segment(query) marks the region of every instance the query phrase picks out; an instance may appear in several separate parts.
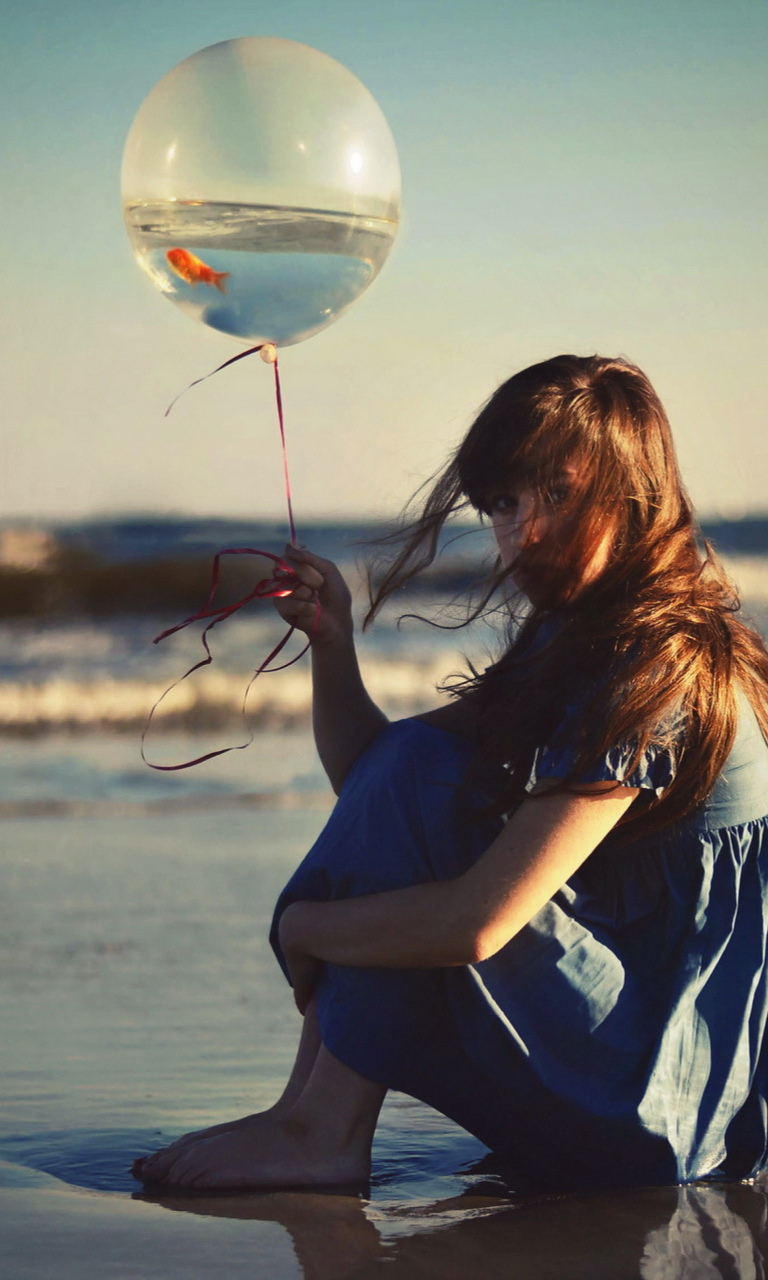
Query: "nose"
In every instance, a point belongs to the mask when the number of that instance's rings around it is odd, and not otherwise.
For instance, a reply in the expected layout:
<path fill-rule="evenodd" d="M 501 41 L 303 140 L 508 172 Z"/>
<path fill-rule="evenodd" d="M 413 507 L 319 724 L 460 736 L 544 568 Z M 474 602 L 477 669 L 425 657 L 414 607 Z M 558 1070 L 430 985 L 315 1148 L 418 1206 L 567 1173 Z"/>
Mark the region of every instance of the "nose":
<path fill-rule="evenodd" d="M 541 541 L 546 532 L 548 521 L 547 517 L 541 509 L 541 503 L 531 491 L 524 491 L 518 496 L 517 515 L 517 540 L 521 550 L 529 546 L 534 545 Z"/>

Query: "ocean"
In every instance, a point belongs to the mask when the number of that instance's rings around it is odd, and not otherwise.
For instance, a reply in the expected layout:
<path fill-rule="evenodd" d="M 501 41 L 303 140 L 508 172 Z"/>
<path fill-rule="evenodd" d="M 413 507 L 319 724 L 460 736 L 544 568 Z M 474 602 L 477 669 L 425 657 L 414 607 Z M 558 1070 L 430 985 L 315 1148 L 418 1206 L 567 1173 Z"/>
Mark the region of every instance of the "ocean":
<path fill-rule="evenodd" d="M 195 1278 L 211 1276 L 356 1280 L 386 1270 L 391 1277 L 611 1277 L 759 1277 L 766 1275 L 768 1200 L 762 1186 L 660 1188 L 608 1195 L 522 1198 L 483 1146 L 436 1113 L 400 1095 L 389 1095 L 377 1135 L 369 1194 L 277 1192 L 223 1197 L 145 1196 L 129 1173 L 130 1161 L 180 1133 L 270 1105 L 288 1072 L 301 1023 L 265 938 L 277 892 L 321 829 L 333 799 L 316 760 L 308 724 L 309 690 L 306 658 L 284 672 L 259 677 L 249 699 L 252 744 L 189 770 L 156 773 L 140 759 L 140 733 L 153 700 L 198 656 L 199 639 L 188 631 L 167 644 L 151 645 L 169 616 L 145 611 L 78 616 L 55 611 L 44 617 L 6 617 L 0 624 L 0 1013 L 4 1030 L 0 1047 L 0 1264 L 9 1280 Z M 221 626 L 208 685 L 147 738 L 149 758 L 169 763 L 248 739 L 240 707 L 244 686 L 282 628 L 265 602 Z M 361 642 L 362 666 L 374 693 L 391 716 L 409 715 L 436 703 L 439 683 L 453 671 L 490 660 L 501 641 L 489 624 L 458 632 L 398 619 L 394 606 Z M 74 527 L 55 533 L 81 549 L 90 542 L 109 567 L 204 556 L 224 545 L 282 546 L 275 531 L 207 522 L 129 521 Z M 724 547 L 747 612 L 764 631 L 768 625 L 768 548 Z M 350 530 L 323 526 L 305 531 L 306 545 L 341 561 L 360 585 Z M 448 550 L 453 584 L 488 552 L 479 535 L 467 535 Z M 406 604 L 446 625 L 459 618 L 432 589 Z"/>
<path fill-rule="evenodd" d="M 38 572 L 38 596 L 29 593 L 34 573 L 0 569 L 0 675 L 0 735 L 26 738 L 98 732 L 135 734 L 143 729 L 152 706 L 203 654 L 198 623 L 155 645 L 153 638 L 206 604 L 213 555 L 223 548 L 260 548 L 281 554 L 286 532 L 276 523 L 139 517 L 64 525 L 50 530 L 61 559 L 48 573 Z M 371 630 L 357 633 L 361 662 L 372 693 L 392 716 L 413 714 L 434 704 L 437 686 L 448 676 L 491 661 L 503 645 L 503 628 L 492 619 L 464 628 L 463 590 L 480 576 L 493 556 L 488 528 L 462 524 L 444 537 L 440 556 L 421 589 L 389 602 Z M 307 726 L 311 692 L 306 658 L 286 670 L 259 676 L 248 693 L 246 715 L 242 704 L 250 679 L 286 630 L 268 601 L 255 601 L 210 633 L 215 662 L 182 682 L 164 699 L 153 722 L 153 736 L 165 737 L 175 731 L 222 735 L 214 745 L 243 741 L 250 725 L 257 730 Z M 768 518 L 704 525 L 742 591 L 745 612 L 762 631 L 768 623 Z M 365 610 L 364 560 L 382 527 L 319 524 L 305 527 L 302 540 L 318 554 L 338 563 L 353 588 L 358 623 Z M 238 559 L 236 577 L 224 586 L 224 604 L 246 594 L 267 563 Z M 294 636 L 281 660 L 299 655 L 302 638 Z M 11 795 L 0 783 L 0 804 L 12 799 L 19 779 L 12 778 Z M 12 609 L 13 592 L 26 600 L 26 608 Z"/>

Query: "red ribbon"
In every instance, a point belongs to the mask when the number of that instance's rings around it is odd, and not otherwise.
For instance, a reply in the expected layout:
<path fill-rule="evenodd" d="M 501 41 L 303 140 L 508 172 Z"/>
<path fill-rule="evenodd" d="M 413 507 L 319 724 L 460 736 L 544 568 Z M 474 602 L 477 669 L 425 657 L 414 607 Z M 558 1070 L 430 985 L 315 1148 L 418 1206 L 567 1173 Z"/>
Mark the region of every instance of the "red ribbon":
<path fill-rule="evenodd" d="M 197 670 L 212 664 L 213 658 L 207 638 L 212 629 L 255 599 L 273 598 L 287 595 L 300 584 L 299 579 L 284 560 L 270 552 L 249 548 L 225 548 L 214 556 L 211 584 L 208 599 L 203 607 L 180 623 L 164 631 L 153 639 L 153 644 L 157 644 L 195 622 L 209 620 L 201 635 L 201 641 L 206 655 L 169 686 L 153 705 L 141 736 L 141 758 L 148 766 L 159 771 L 176 771 L 191 767 L 234 750 L 244 750 L 254 739 L 253 730 L 245 743 L 211 751 L 183 763 L 171 765 L 156 764 L 147 759 L 145 752 L 145 740 L 158 707 L 170 693 Z M 255 555 L 271 560 L 275 566 L 272 575 L 259 580 L 244 597 L 226 606 L 216 607 L 213 602 L 218 588 L 220 563 L 223 556 Z M 296 531 L 292 507 L 281 392 L 277 358 L 275 352 L 274 369 L 276 402 L 281 441 L 286 496 L 291 542 L 296 543 Z M 296 656 L 276 667 L 269 665 L 282 651 L 296 629 L 291 625 L 281 639 L 255 671 L 244 691 L 242 713 L 245 718 L 248 695 L 255 680 L 261 674 L 283 670 L 299 660 L 309 650 L 309 640 Z M 232 364 L 261 350 L 267 344 L 259 344 L 230 358 L 207 375 L 194 381 L 171 402 L 166 412 L 167 417 L 179 399 L 186 391 Z M 316 599 L 313 630 L 319 618 L 319 603 Z"/>
<path fill-rule="evenodd" d="M 275 357 L 272 362 L 274 371 L 276 406 L 277 410 L 281 442 L 285 486 L 291 543 L 296 543 L 296 530 L 292 506 L 290 481 L 287 458 L 282 399 L 277 354 L 275 347 Z M 189 390 L 219 372 L 242 359 L 258 353 L 266 346 L 273 346 L 274 344 L 262 343 L 237 354 L 224 362 L 211 372 L 196 380 L 176 396 L 166 410 L 165 414 L 166 418 L 180 398 Z"/>

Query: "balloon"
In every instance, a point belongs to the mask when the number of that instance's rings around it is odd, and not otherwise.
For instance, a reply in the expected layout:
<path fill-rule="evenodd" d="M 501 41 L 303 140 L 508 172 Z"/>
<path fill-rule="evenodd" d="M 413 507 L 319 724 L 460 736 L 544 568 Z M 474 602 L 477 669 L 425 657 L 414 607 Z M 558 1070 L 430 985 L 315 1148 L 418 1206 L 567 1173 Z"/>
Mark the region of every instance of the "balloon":
<path fill-rule="evenodd" d="M 126 226 L 136 259 L 158 289 L 185 312 L 217 330 L 251 341 L 287 346 L 311 336 L 341 316 L 378 274 L 393 244 L 399 220 L 400 178 L 396 148 L 386 119 L 369 91 L 350 71 L 326 54 L 294 41 L 268 37 L 246 37 L 217 43 L 192 55 L 163 77 L 141 105 L 126 140 L 121 183 Z"/>

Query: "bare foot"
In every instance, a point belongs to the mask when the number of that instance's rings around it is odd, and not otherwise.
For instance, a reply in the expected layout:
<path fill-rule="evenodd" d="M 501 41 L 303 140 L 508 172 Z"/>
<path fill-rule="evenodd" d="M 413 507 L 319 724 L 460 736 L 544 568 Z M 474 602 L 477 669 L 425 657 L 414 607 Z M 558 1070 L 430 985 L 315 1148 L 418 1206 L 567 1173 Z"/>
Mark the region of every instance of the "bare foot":
<path fill-rule="evenodd" d="M 220 1131 L 194 1141 L 176 1143 L 135 1164 L 134 1175 L 151 1186 L 159 1185 L 177 1188 L 218 1190 L 244 1188 L 360 1185 L 370 1177 L 370 1161 L 357 1147 L 339 1150 L 321 1134 L 291 1116 L 267 1120 L 262 1113 L 249 1124 L 247 1117 L 232 1127 L 216 1127 Z"/>
<path fill-rule="evenodd" d="M 279 1102 L 263 1111 L 228 1121 L 182 1135 L 168 1146 L 175 1148 L 239 1128 L 249 1126 L 277 1118 L 281 1112 L 290 1109 L 286 1106 L 282 1108 Z"/>
<path fill-rule="evenodd" d="M 188 1133 L 171 1142 L 165 1150 L 177 1149 L 202 1140 L 265 1121 L 274 1120 L 288 1112 L 301 1093 L 313 1068 L 321 1042 L 316 1007 L 313 1001 L 305 1014 L 296 1060 L 292 1072 L 281 1096 L 276 1103 L 263 1111 Z M 137 1178 L 142 1178 L 147 1158 L 143 1157 L 134 1161 L 132 1171 Z"/>
<path fill-rule="evenodd" d="M 281 1107 L 279 1102 L 264 1111 L 184 1134 L 161 1150 L 165 1153 L 174 1152 L 196 1142 L 241 1128 L 257 1124 L 275 1118 L 280 1114 Z M 145 1177 L 144 1169 L 150 1157 L 138 1157 L 133 1161 L 131 1169 L 133 1176 L 140 1180 Z"/>

